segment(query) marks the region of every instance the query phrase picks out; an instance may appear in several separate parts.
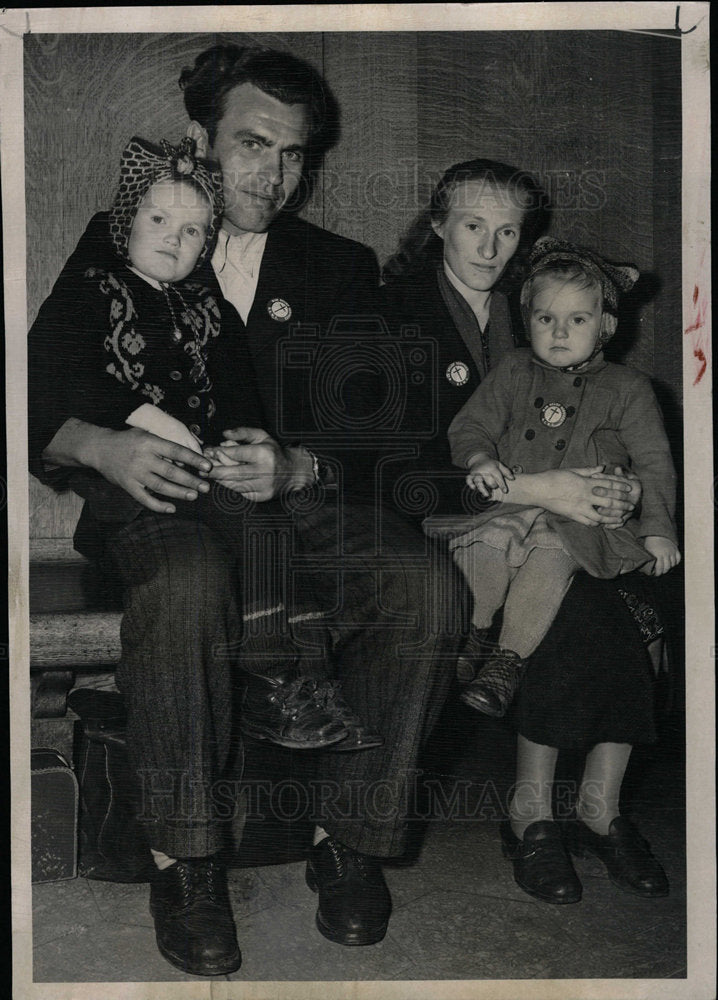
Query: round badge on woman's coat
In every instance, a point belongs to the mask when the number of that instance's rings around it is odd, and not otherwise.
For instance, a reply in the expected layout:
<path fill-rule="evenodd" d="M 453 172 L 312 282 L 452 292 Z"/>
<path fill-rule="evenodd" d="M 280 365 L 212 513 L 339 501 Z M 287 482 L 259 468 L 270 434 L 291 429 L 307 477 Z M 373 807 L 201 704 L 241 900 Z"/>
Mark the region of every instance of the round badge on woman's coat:
<path fill-rule="evenodd" d="M 278 322 L 287 322 L 290 318 L 292 314 L 292 310 L 289 304 L 284 300 L 280 298 L 272 298 L 267 305 L 267 310 L 270 318 Z"/>
<path fill-rule="evenodd" d="M 459 361 L 449 363 L 445 373 L 448 380 L 452 385 L 459 386 L 465 385 L 469 380 L 470 373 L 467 365 L 463 362 Z"/>

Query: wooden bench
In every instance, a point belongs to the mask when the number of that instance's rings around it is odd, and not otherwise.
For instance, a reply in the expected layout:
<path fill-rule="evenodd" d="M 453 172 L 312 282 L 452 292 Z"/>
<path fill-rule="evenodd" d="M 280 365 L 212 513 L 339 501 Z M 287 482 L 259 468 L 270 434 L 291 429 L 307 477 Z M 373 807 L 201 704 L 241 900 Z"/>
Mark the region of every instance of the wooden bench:
<path fill-rule="evenodd" d="M 119 593 L 101 579 L 95 568 L 72 548 L 72 537 L 83 502 L 73 494 L 57 494 L 30 477 L 30 561 L 29 584 L 30 621 L 30 671 L 33 719 L 63 718 L 67 712 L 66 697 L 79 678 L 104 686 L 112 686 L 112 677 L 120 656 L 120 639 L 121 603 Z"/>
<path fill-rule="evenodd" d="M 113 593 L 91 564 L 72 549 L 71 539 L 32 541 L 30 552 L 30 663 L 33 719 L 64 717 L 66 710 L 66 698 L 79 674 L 88 674 L 108 681 L 120 658 L 120 634 L 121 608 L 119 596 Z"/>

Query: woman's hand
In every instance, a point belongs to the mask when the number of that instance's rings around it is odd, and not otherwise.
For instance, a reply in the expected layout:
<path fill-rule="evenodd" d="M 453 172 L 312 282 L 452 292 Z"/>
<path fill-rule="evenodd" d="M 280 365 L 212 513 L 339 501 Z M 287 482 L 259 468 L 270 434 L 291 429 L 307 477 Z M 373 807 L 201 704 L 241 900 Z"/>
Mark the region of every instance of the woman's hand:
<path fill-rule="evenodd" d="M 510 485 L 507 494 L 495 494 L 493 498 L 505 502 L 514 502 L 527 506 L 539 506 L 549 511 L 586 525 L 619 526 L 625 517 L 633 511 L 635 504 L 631 499 L 635 487 L 624 477 L 603 473 L 603 465 L 580 469 L 561 469 L 532 474 L 518 475 Z M 605 501 L 599 509 L 597 501 L 599 497 Z"/>
<path fill-rule="evenodd" d="M 655 562 L 642 567 L 640 571 L 647 575 L 661 576 L 681 562 L 681 554 L 677 546 L 670 539 L 660 536 L 647 536 L 642 539 L 644 547 L 654 558 Z"/>
<path fill-rule="evenodd" d="M 632 472 L 617 465 L 614 469 L 614 475 L 625 480 L 630 487 L 630 493 L 620 499 L 626 499 L 633 504 L 632 508 L 625 510 L 617 523 L 611 523 L 603 525 L 610 530 L 624 525 L 633 515 L 635 508 L 641 499 L 642 487 L 640 479 Z M 617 512 L 608 504 L 607 506 L 597 506 L 599 513 L 610 515 Z M 595 487 L 593 491 L 596 496 L 604 497 L 605 493 L 601 487 Z M 600 473 L 597 478 L 604 478 L 604 474 Z"/>

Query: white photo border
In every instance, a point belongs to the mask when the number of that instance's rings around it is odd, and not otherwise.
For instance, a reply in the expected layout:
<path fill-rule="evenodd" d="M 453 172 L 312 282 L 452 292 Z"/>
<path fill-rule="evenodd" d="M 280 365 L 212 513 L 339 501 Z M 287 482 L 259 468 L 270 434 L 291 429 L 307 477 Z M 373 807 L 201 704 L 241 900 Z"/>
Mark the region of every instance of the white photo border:
<path fill-rule="evenodd" d="M 4 9 L 0 14 L 0 112 L 7 382 L 11 745 L 12 851 L 12 909 L 15 997 L 63 1000 L 117 998 L 118 983 L 58 984 L 32 983 L 32 925 L 30 882 L 29 718 L 28 498 L 26 392 L 25 187 L 24 183 L 23 42 L 24 33 L 88 33 L 131 32 L 282 31 L 492 31 L 555 29 L 570 31 L 597 29 L 681 33 L 683 125 L 683 351 L 685 479 L 686 637 L 687 766 L 688 972 L 686 980 L 576 980 L 329 983 L 166 982 L 121 984 L 123 998 L 264 998 L 300 1000 L 312 997 L 391 998 L 540 998 L 657 998 L 707 1000 L 715 995 L 715 776 L 713 523 L 715 484 L 712 457 L 712 420 L 710 205 L 709 3 L 649 3 L 381 4 L 191 7 Z"/>

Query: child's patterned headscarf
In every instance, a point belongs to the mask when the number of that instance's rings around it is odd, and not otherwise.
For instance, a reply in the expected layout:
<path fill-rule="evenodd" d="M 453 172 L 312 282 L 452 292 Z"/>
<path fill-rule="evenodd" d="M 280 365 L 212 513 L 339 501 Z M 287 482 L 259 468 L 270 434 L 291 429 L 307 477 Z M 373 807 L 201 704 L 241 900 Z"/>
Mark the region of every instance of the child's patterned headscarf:
<path fill-rule="evenodd" d="M 194 154 L 195 141 L 188 137 L 183 138 L 176 148 L 163 139 L 160 147 L 154 146 L 137 137 L 133 137 L 123 152 L 121 160 L 119 186 L 110 215 L 110 232 L 116 249 L 124 261 L 128 259 L 128 246 L 131 229 L 141 201 L 154 184 L 161 181 L 184 181 L 194 185 L 206 195 L 211 207 L 212 215 L 205 243 L 196 266 L 203 262 L 212 248 L 219 229 L 224 208 L 221 170 L 217 164 L 196 158 Z"/>
<path fill-rule="evenodd" d="M 639 278 L 639 271 L 631 265 L 619 265 L 608 262 L 590 249 L 546 236 L 537 240 L 529 256 L 530 270 L 521 290 L 521 306 L 523 321 L 528 334 L 529 328 L 529 309 L 532 296 L 532 286 L 535 278 L 566 265 L 577 265 L 601 287 L 603 300 L 603 310 L 597 352 L 609 341 L 615 332 L 617 324 L 617 309 L 619 293 L 624 293 L 630 290 Z"/>

